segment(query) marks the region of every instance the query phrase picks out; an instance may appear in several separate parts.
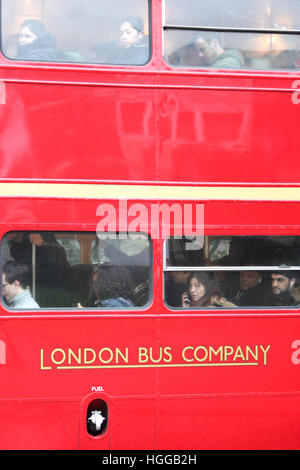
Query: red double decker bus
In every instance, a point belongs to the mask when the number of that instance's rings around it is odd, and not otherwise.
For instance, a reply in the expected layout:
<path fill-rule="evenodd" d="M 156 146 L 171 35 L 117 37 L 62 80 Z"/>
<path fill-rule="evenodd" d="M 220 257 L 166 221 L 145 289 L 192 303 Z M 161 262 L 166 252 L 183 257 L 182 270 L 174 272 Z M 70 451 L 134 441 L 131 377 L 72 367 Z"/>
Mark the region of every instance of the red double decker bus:
<path fill-rule="evenodd" d="M 300 256 L 298 132 L 299 114 L 300 1 L 286 0 L 202 1 L 198 0 L 75 0 L 1 0 L 0 110 L 2 295 L 0 310 L 0 392 L 0 449 L 300 449 L 300 383 L 299 282 Z"/>

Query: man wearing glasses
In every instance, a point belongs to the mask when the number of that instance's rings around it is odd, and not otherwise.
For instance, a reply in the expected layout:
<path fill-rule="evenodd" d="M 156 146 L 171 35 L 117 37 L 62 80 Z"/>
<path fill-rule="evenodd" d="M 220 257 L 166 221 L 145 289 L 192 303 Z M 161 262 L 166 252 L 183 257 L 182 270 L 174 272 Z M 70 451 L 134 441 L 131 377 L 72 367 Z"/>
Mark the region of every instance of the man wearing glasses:
<path fill-rule="evenodd" d="M 27 266 L 23 264 L 19 264 L 13 261 L 9 261 L 5 263 L 3 268 L 2 279 L 2 292 L 5 300 L 8 307 L 15 309 L 33 309 L 40 308 L 36 301 L 32 297 L 28 287 L 29 283 L 29 270 Z"/>

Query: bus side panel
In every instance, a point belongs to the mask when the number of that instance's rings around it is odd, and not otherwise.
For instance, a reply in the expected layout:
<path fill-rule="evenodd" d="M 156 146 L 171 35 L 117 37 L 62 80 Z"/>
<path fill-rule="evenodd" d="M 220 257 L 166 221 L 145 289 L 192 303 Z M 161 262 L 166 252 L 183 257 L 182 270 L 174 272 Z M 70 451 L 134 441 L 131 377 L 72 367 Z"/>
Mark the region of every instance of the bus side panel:
<path fill-rule="evenodd" d="M 172 367 L 159 369 L 159 389 L 160 395 L 157 445 L 161 449 L 170 444 L 175 448 L 199 448 L 204 449 L 229 448 L 300 449 L 300 405 L 299 344 L 299 320 L 295 318 L 270 318 L 193 318 L 161 320 L 161 344 L 172 346 Z"/>
<path fill-rule="evenodd" d="M 73 400 L 68 401 L 60 400 L 59 398 L 50 400 L 41 398 L 40 400 L 0 400 L 0 411 L 1 423 L 0 444 L 1 450 L 46 450 L 50 449 L 63 450 L 73 450 L 78 449 L 79 421 L 79 402 L 77 403 Z"/>
<path fill-rule="evenodd" d="M 113 400 L 113 415 L 111 427 L 110 449 L 139 450 L 155 448 L 155 440 L 157 408 L 157 398 L 131 397 L 133 398 L 117 398 Z M 138 372 L 136 372 L 137 379 L 142 375 Z M 153 372 L 148 371 L 153 379 Z"/>
<path fill-rule="evenodd" d="M 166 90 L 160 91 L 160 143 L 161 147 L 160 166 L 160 181 L 218 182 L 281 183 L 298 183 L 298 173 L 291 170 L 298 167 L 298 153 L 297 128 L 299 109 L 292 101 L 292 93 L 276 91 L 277 83 L 273 80 L 274 91 L 256 91 L 244 86 L 237 77 L 226 80 L 212 78 L 206 82 L 200 76 L 197 81 L 190 76 L 181 84 L 192 89 Z M 210 87 L 223 87 L 223 89 L 197 90 L 191 88 L 193 84 L 197 86 L 205 83 Z M 281 80 L 280 87 L 290 89 L 292 82 Z M 169 83 L 178 84 L 178 78 L 170 76 Z M 287 120 L 274 119 L 276 115 L 289 116 Z M 257 82 L 257 86 L 268 86 L 267 81 Z M 236 91 L 227 87 L 237 86 Z"/>
<path fill-rule="evenodd" d="M 2 320 L 0 327 L 0 339 L 5 346 L 5 360 L 0 366 L 1 383 L 0 398 L 0 413 L 1 425 L 0 448 L 73 449 L 97 449 L 115 447 L 126 448 L 131 445 L 137 448 L 154 448 L 156 381 L 157 369 L 142 367 L 142 358 L 139 354 L 139 347 L 154 347 L 157 341 L 156 320 L 152 318 L 119 318 L 116 313 L 114 318 L 102 317 L 100 311 L 98 318 L 34 318 Z M 108 410 L 103 434 L 96 437 L 90 435 L 87 430 L 87 412 L 89 405 L 101 400 L 107 404 Z"/>
<path fill-rule="evenodd" d="M 159 412 L 160 420 L 158 428 L 158 447 L 162 449 L 193 449 L 216 450 L 260 450 L 287 450 L 300 448 L 300 396 L 252 396 L 247 397 L 217 396 L 190 398 L 185 397 L 160 400 Z"/>
<path fill-rule="evenodd" d="M 70 87 L 54 81 L 46 84 L 30 83 L 30 75 L 28 84 L 10 83 L 6 85 L 6 105 L 0 109 L 0 123 L 3 128 L 1 146 L 2 163 L 0 178 L 95 179 L 124 181 L 142 181 L 224 183 L 297 183 L 297 173 L 290 169 L 298 167 L 298 147 L 297 136 L 298 107 L 292 101 L 292 93 L 278 90 L 278 80 L 263 79 L 253 83 L 253 88 L 247 87 L 238 76 L 230 80 L 200 77 L 195 78 L 185 77 L 181 84 L 185 89 L 178 88 L 178 77 L 170 72 L 160 78 L 163 84 L 154 91 L 155 76 L 142 77 L 141 88 L 118 86 L 116 73 L 111 74 L 111 84 L 88 85 L 84 82 Z M 291 89 L 291 81 L 281 79 L 280 88 Z M 274 115 L 289 115 L 285 121 L 273 119 Z M 10 130 L 17 128 L 18 140 L 12 139 Z M 124 84 L 133 77 L 123 75 Z M 257 94 L 254 86 L 261 89 Z M 104 79 L 99 72 L 99 80 Z M 94 82 L 94 75 L 89 79 Z M 85 158 L 83 165 L 82 154 Z"/>
<path fill-rule="evenodd" d="M 0 151 L 2 161 L 0 178 L 75 179 L 97 179 L 96 175 L 100 175 L 101 180 L 155 180 L 157 176 L 155 166 L 154 110 L 152 89 L 139 90 L 128 88 L 101 86 L 69 86 L 54 84 L 7 84 L 6 89 L 6 105 L 0 109 L 0 125 L 3 129 Z M 17 126 L 18 139 L 12 139 L 11 130 Z"/>

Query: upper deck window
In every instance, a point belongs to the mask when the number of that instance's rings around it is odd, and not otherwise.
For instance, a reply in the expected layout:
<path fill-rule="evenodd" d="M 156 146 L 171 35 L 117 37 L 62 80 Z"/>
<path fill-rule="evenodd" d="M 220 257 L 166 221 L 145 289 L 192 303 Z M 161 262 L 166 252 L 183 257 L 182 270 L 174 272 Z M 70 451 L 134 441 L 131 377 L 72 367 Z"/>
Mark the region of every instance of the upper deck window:
<path fill-rule="evenodd" d="M 164 23 L 164 56 L 168 63 L 175 66 L 210 67 L 217 69 L 239 69 L 243 68 L 258 69 L 300 69 L 300 0 L 294 0 L 242 0 L 212 0 L 208 3 L 201 0 L 165 0 Z"/>
<path fill-rule="evenodd" d="M 39 0 L 2 0 L 1 5 L 2 27 L 2 52 L 7 58 L 25 61 L 52 62 L 60 61 L 65 62 L 72 62 L 130 65 L 142 65 L 148 62 L 150 57 L 149 9 L 148 0 L 113 0 Z"/>
<path fill-rule="evenodd" d="M 164 253 L 165 289 L 165 298 L 166 304 L 172 307 L 213 307 L 217 308 L 258 307 L 282 307 L 299 306 L 300 302 L 299 284 L 300 280 L 300 236 L 206 236 L 193 240 L 177 239 L 172 237 L 166 241 Z"/>

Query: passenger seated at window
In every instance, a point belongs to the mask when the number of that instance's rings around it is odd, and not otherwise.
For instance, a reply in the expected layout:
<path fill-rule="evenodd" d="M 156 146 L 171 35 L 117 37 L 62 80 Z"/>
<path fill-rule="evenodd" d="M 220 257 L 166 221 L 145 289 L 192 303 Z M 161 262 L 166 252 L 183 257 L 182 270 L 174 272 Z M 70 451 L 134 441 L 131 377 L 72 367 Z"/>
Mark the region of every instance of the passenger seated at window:
<path fill-rule="evenodd" d="M 292 306 L 297 304 L 297 303 L 291 292 L 295 286 L 297 279 L 295 273 L 291 272 L 281 271 L 275 271 L 271 273 L 272 296 L 270 298 L 270 306 Z"/>
<path fill-rule="evenodd" d="M 191 273 L 188 291 L 182 295 L 182 307 L 203 307 L 210 306 L 219 307 L 230 308 L 237 307 L 235 305 L 219 295 L 217 291 L 216 284 L 213 274 L 214 273 L 198 272 Z"/>
<path fill-rule="evenodd" d="M 132 294 L 132 298 L 135 306 L 144 306 L 147 302 L 149 298 L 149 246 L 147 246 L 137 253 L 129 255 L 117 247 L 113 239 L 112 242 L 106 241 L 104 245 L 104 253 L 111 263 L 115 265 L 121 265 L 126 266 L 130 283 Z"/>
<path fill-rule="evenodd" d="M 182 304 L 182 297 L 183 293 L 187 291 L 189 286 L 189 281 L 190 273 L 187 271 L 173 271 L 166 274 L 165 283 L 165 300 L 167 304 L 172 307 L 180 307 Z"/>
<path fill-rule="evenodd" d="M 29 290 L 29 270 L 26 265 L 17 263 L 13 261 L 9 261 L 5 263 L 3 268 L 2 281 L 2 290 L 4 298 L 8 307 L 16 309 L 34 309 L 39 308 L 39 306 L 32 296 Z"/>
<path fill-rule="evenodd" d="M 32 260 L 33 256 L 33 247 L 35 252 L 36 296 L 38 302 L 41 307 L 51 307 L 68 306 L 69 298 L 68 292 L 72 286 L 71 282 L 71 269 L 64 249 L 57 241 L 53 233 L 49 232 L 33 233 L 16 232 L 7 234 L 6 239 L 9 245 L 10 253 L 16 262 L 28 265 L 31 275 L 33 268 Z"/>
<path fill-rule="evenodd" d="M 56 60 L 57 56 L 56 45 L 56 41 L 46 30 L 44 25 L 41 21 L 33 19 L 29 19 L 22 23 L 19 34 L 18 51 L 17 59 L 21 60 L 46 61 L 51 61 Z"/>
<path fill-rule="evenodd" d="M 237 291 L 239 284 L 239 282 L 236 275 L 237 273 L 235 272 L 225 271 L 217 270 L 219 271 L 214 271 L 214 276 L 217 287 L 219 294 L 228 299 L 231 299 L 232 295 L 232 293 Z"/>
<path fill-rule="evenodd" d="M 118 63 L 121 63 L 133 65 L 138 65 L 145 64 L 149 57 L 149 47 L 148 40 L 144 33 L 144 26 L 143 22 L 139 17 L 131 16 L 124 19 L 120 26 L 120 39 L 121 51 L 120 51 L 117 59 Z"/>
<path fill-rule="evenodd" d="M 239 288 L 235 295 L 233 296 L 232 300 L 236 305 L 241 306 L 261 306 L 268 305 L 267 292 L 266 288 L 263 282 L 263 277 L 261 273 L 254 270 L 248 271 L 241 271 L 239 277 Z"/>
<path fill-rule="evenodd" d="M 283 50 L 279 52 L 278 53 L 272 54 L 272 68 L 277 69 L 295 69 L 296 67 L 296 58 L 297 56 L 296 51 L 292 50 Z"/>
<path fill-rule="evenodd" d="M 265 70 L 272 69 L 272 61 L 269 53 L 264 52 L 260 51 L 245 51 L 244 53 L 245 67 L 260 70 Z"/>
<path fill-rule="evenodd" d="M 218 38 L 205 39 L 203 36 L 199 36 L 194 43 L 185 46 L 176 52 L 176 51 L 169 57 L 170 63 L 176 65 L 189 65 L 198 67 L 202 66 L 207 67 L 231 69 L 239 69 L 244 67 L 244 60 L 242 55 L 237 49 L 225 49 L 221 44 Z"/>
<path fill-rule="evenodd" d="M 128 276 L 128 272 L 126 268 L 121 266 L 104 265 L 100 265 L 97 271 L 93 276 L 92 291 L 95 297 L 94 307 L 110 308 L 117 307 L 121 308 L 128 307 L 133 307 L 132 295 L 131 290 L 130 280 Z"/>

